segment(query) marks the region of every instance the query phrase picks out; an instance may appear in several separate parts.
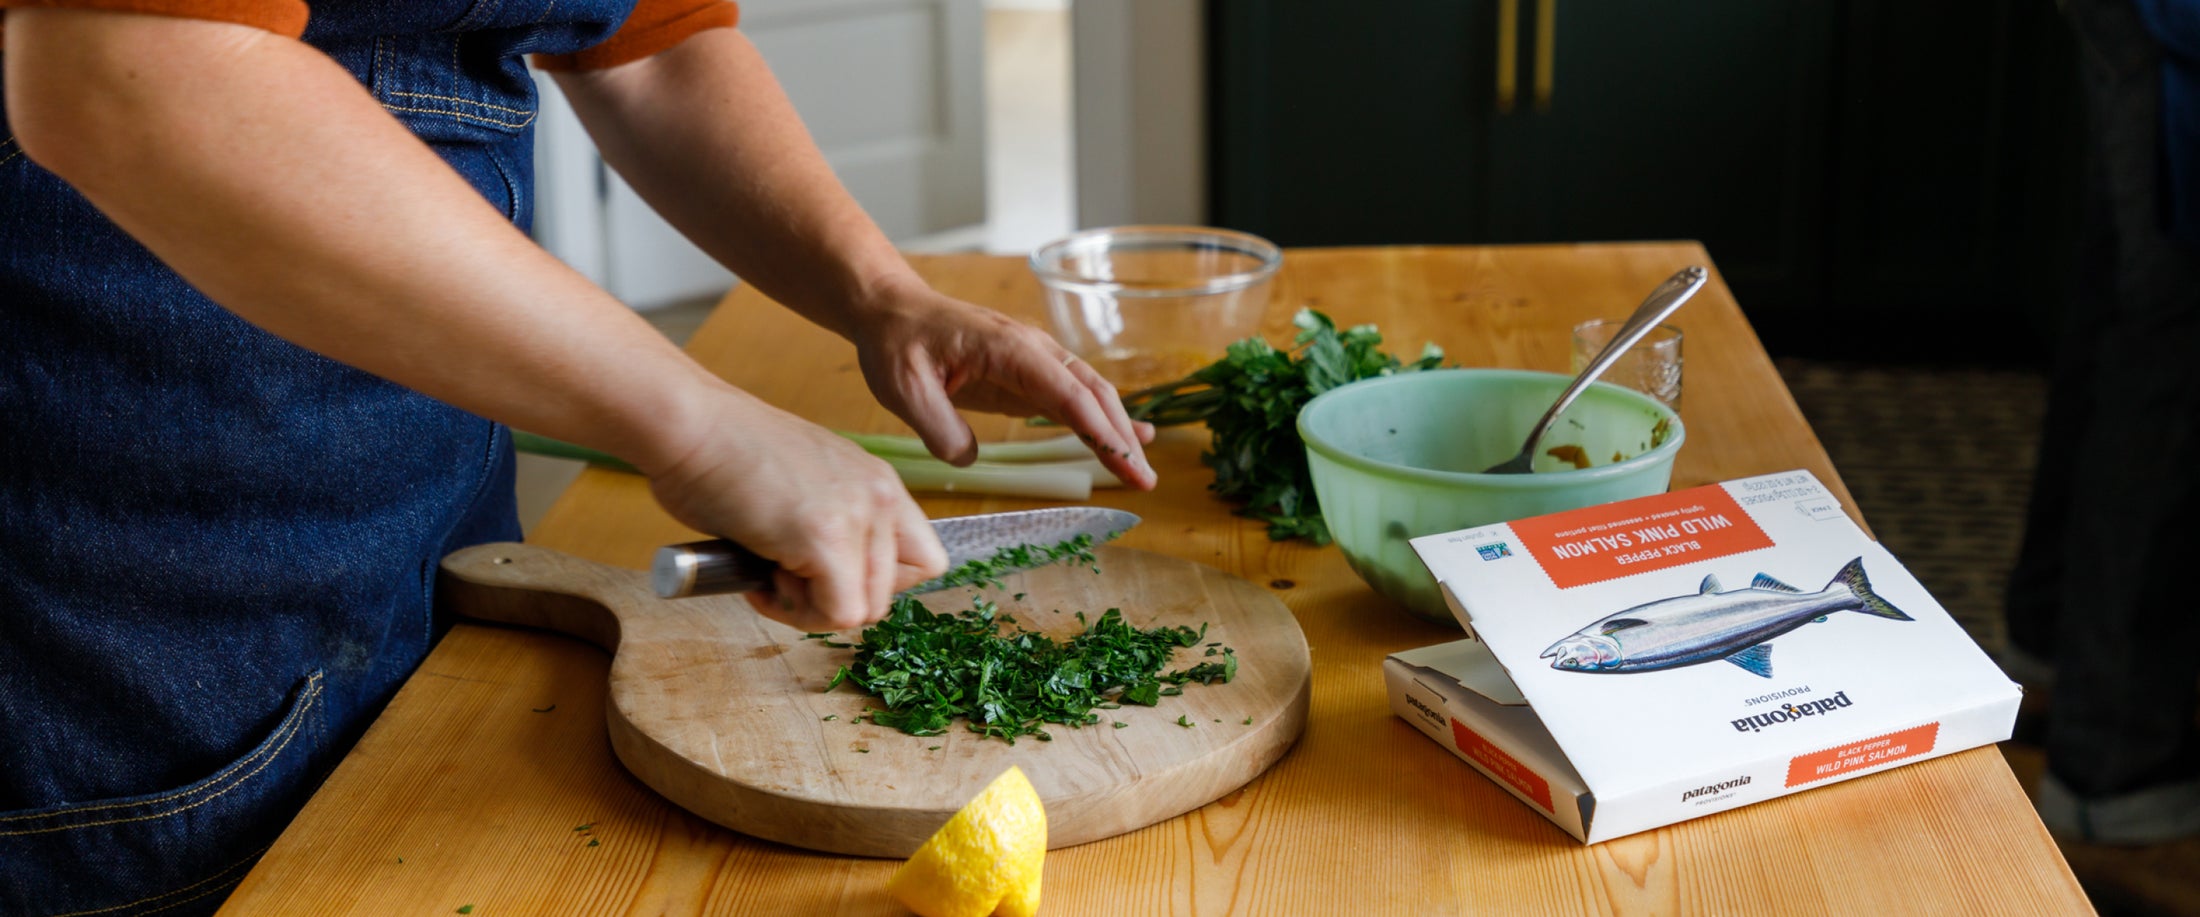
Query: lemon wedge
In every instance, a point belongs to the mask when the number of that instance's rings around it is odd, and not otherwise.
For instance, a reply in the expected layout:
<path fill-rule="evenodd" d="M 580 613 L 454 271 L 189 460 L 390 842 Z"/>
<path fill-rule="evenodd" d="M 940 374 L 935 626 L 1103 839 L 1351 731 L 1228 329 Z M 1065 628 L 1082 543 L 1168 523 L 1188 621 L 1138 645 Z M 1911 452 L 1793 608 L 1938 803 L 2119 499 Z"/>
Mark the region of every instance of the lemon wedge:
<path fill-rule="evenodd" d="M 923 917 L 1030 917 L 1037 912 L 1047 835 L 1044 806 L 1031 784 L 1019 769 L 1012 766 L 998 776 L 933 835 L 891 877 L 886 888 L 897 900 Z"/>

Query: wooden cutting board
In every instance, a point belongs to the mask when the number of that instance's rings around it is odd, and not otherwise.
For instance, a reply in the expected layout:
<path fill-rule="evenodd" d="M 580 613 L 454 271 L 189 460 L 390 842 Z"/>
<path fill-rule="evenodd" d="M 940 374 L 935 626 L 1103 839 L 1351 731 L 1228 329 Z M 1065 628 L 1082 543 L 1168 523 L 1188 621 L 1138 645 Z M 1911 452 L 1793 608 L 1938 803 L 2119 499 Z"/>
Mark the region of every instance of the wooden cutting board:
<path fill-rule="evenodd" d="M 661 600 L 650 591 L 646 575 L 531 546 L 499 542 L 458 551 L 443 560 L 442 600 L 469 617 L 553 629 L 589 640 L 612 652 L 607 722 L 611 744 L 625 767 L 660 794 L 697 814 L 739 832 L 816 851 L 906 858 L 998 773 L 1015 764 L 1029 777 L 1048 810 L 1049 847 L 1070 846 L 1121 834 L 1197 808 L 1242 786 L 1281 758 L 1301 732 L 1307 715 L 1311 666 L 1305 638 L 1290 611 L 1264 589 L 1210 567 L 1167 556 L 1116 547 L 1097 548 L 1100 576 L 1085 567 L 1056 565 L 1011 576 L 991 598 L 1023 625 L 1061 639 L 1082 630 L 1074 612 L 1095 616 L 1113 606 L 1134 626 L 1207 625 L 1207 639 L 1235 649 L 1241 664 L 1230 684 L 1189 685 L 1157 706 L 1102 710 L 1096 727 L 1049 727 L 1053 740 L 1019 739 L 1014 745 L 968 732 L 959 720 L 944 736 L 912 736 L 858 719 L 872 701 L 849 686 L 822 690 L 854 651 L 824 645 L 754 612 L 739 595 Z M 926 606 L 943 613 L 967 607 L 967 590 L 926 595 Z M 1185 668 L 1204 659 L 1198 647 L 1178 650 L 1168 669 Z"/>

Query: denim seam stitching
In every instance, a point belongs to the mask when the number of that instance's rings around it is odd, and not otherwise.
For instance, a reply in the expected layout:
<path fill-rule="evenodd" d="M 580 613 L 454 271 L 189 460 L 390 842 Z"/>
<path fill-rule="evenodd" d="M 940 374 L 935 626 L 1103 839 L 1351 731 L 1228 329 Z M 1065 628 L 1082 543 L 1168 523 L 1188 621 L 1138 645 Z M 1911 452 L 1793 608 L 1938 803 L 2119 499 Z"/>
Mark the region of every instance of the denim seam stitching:
<path fill-rule="evenodd" d="M 271 849 L 271 843 L 205 878 L 182 887 L 134 901 L 102 908 L 49 915 L 49 917 L 86 917 L 90 915 L 105 914 L 150 903 L 212 883 L 217 884 L 188 897 L 167 903 L 142 913 L 154 913 L 172 908 L 223 890 L 241 880 L 242 875 L 232 876 L 226 881 L 217 881 L 251 863 Z"/>
<path fill-rule="evenodd" d="M 3 157 L 0 157 L 0 167 L 5 165 L 22 154 L 22 150 L 19 144 L 16 144 L 17 149 Z M 15 144 L 15 139 L 11 134 L 3 140 L 0 140 L 0 149 L 4 149 L 11 144 Z"/>
<path fill-rule="evenodd" d="M 245 876 L 241 874 L 230 877 L 221 883 L 190 896 L 139 912 L 144 915 L 155 914 L 172 909 L 211 895 L 233 891 Z"/>
<path fill-rule="evenodd" d="M 531 119 L 537 113 L 532 110 L 515 108 L 458 97 L 424 93 L 390 90 L 386 95 L 437 100 L 464 104 L 506 112 L 516 115 L 527 116 Z"/>
<path fill-rule="evenodd" d="M 93 811 L 155 805 L 186 797 L 208 788 L 244 767 L 258 762 L 251 771 L 206 797 L 168 811 L 133 817 L 66 825 L 6 831 L 0 831 L 0 837 L 24 836 L 164 818 L 201 806 L 245 784 L 278 757 L 302 728 L 306 716 L 311 712 L 321 693 L 321 673 L 316 672 L 309 680 L 302 704 L 277 730 L 282 740 L 264 754 L 255 752 L 207 781 L 204 787 L 184 790 L 152 800 L 113 803 L 53 813 L 10 816 L 6 820 L 65 817 Z"/>
<path fill-rule="evenodd" d="M 499 441 L 506 426 L 490 420 L 491 428 L 475 483 L 466 502 L 466 511 L 443 532 L 443 543 L 447 544 L 453 529 L 457 528 L 478 504 L 489 485 L 489 478 L 499 458 Z M 440 566 L 439 560 L 430 559 L 423 586 L 424 606 L 427 610 L 424 622 L 431 647 L 434 640 L 434 591 L 436 572 Z M 498 166 L 501 175 L 503 167 Z M 495 164 L 493 156 L 490 161 Z"/>
<path fill-rule="evenodd" d="M 507 191 L 508 207 L 507 219 L 517 222 L 521 218 L 523 205 L 520 189 L 498 153 L 492 150 L 486 152 L 486 157 L 497 172 Z M 492 446 L 496 435 L 492 433 Z M 493 456 L 489 461 L 493 463 Z"/>
<path fill-rule="evenodd" d="M 424 108 L 384 105 L 388 111 L 442 115 L 457 119 L 478 121 L 497 126 L 517 129 L 527 127 L 535 118 L 531 113 L 526 120 L 515 123 L 462 112 Z"/>
<path fill-rule="evenodd" d="M 154 805 L 189 795 L 193 790 L 181 790 L 166 796 L 150 800 L 114 803 L 66 811 L 70 812 L 85 812 L 144 805 Z M 309 702 L 277 728 L 278 733 L 290 728 L 293 720 L 300 719 L 309 707 L 311 699 L 319 694 L 322 673 L 316 672 L 308 677 L 304 698 Z M 251 764 L 258 755 L 254 754 L 234 763 L 228 768 L 203 782 L 209 784 L 222 780 L 239 769 Z M 58 812 L 0 816 L 0 822 L 28 820 L 66 814 Z"/>

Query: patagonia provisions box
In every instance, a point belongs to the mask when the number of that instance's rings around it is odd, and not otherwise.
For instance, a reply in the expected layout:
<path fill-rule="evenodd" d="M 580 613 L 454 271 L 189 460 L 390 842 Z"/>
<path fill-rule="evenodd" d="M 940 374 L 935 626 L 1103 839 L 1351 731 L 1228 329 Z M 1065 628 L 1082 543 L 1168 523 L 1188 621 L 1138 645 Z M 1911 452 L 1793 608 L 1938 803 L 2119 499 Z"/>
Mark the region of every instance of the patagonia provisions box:
<path fill-rule="evenodd" d="M 1469 639 L 1393 654 L 1384 666 L 1392 710 L 1574 836 L 1593 843 L 2006 739 L 2014 723 L 2021 692 L 1895 558 L 1864 534 L 1815 476 L 1797 470 L 1416 539 L 1411 543 L 1438 581 Z"/>

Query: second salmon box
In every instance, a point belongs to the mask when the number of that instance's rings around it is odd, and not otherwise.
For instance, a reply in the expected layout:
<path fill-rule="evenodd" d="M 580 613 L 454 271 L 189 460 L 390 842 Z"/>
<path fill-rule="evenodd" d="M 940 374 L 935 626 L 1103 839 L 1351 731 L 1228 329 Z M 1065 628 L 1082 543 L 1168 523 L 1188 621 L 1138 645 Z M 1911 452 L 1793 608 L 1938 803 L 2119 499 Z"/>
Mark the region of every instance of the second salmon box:
<path fill-rule="evenodd" d="M 1602 841 L 2007 739 L 2022 693 L 1897 559 L 1863 533 L 1828 489 L 1810 473 L 1796 470 L 1412 540 L 1470 638 L 1391 655 L 1384 666 L 1392 710 L 1584 843 Z"/>

